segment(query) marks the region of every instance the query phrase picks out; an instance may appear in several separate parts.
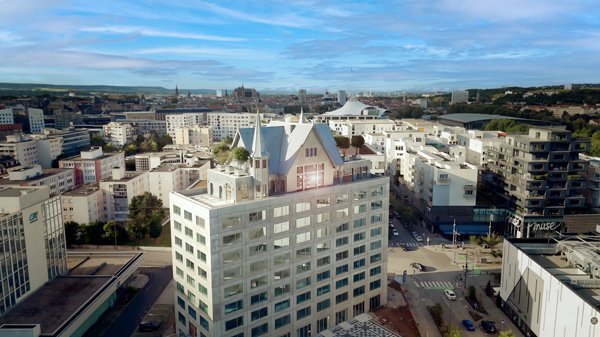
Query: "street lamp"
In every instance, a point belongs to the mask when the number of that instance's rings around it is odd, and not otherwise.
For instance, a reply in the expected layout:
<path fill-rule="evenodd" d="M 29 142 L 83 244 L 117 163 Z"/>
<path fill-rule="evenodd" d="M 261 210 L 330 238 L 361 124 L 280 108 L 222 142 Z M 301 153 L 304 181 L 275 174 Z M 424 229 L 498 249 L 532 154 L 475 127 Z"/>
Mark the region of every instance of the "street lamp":
<path fill-rule="evenodd" d="M 490 213 L 490 218 L 488 232 L 488 237 L 491 237 L 491 233 L 492 223 L 495 219 L 496 206 L 492 206 L 492 213 Z"/>
<path fill-rule="evenodd" d="M 456 245 L 456 233 L 457 235 L 456 228 L 456 218 L 453 216 L 452 215 L 453 221 L 453 227 L 452 240 L 452 244 L 454 248 Z"/>

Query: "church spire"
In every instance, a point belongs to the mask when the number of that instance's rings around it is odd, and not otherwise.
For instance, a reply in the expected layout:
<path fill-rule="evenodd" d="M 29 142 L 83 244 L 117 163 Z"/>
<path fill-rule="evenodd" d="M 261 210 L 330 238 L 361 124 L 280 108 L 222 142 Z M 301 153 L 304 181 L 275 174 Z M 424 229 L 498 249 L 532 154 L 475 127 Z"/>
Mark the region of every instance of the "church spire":
<path fill-rule="evenodd" d="M 178 86 L 176 83 L 175 94 L 175 98 L 178 98 L 179 96 L 179 91 Z"/>
<path fill-rule="evenodd" d="M 266 150 L 262 141 L 261 122 L 259 111 L 257 108 L 255 125 L 253 141 L 252 150 L 252 157 L 254 158 L 267 156 L 268 154 Z"/>

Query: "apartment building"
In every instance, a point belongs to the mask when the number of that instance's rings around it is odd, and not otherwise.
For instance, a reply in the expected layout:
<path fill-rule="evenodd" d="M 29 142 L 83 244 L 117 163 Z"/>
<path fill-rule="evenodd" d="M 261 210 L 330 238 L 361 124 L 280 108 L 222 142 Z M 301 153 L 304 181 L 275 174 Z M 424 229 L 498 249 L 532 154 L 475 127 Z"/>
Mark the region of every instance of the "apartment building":
<path fill-rule="evenodd" d="M 103 222 L 108 220 L 104 209 L 104 191 L 99 188 L 98 184 L 90 184 L 88 185 L 83 185 L 74 190 L 62 194 L 61 199 L 63 210 L 63 214 L 64 222 L 74 221 L 80 224 L 89 224 L 100 221 Z"/>
<path fill-rule="evenodd" d="M 389 178 L 370 176 L 368 160 L 343 161 L 327 125 L 317 124 L 273 122 L 263 128 L 257 116 L 254 128 L 241 128 L 234 137 L 233 146 L 245 147 L 252 154 L 248 162 L 208 170 L 208 189 L 172 193 L 170 199 L 177 331 L 194 336 L 313 336 L 340 323 L 385 304 L 386 298 Z"/>
<path fill-rule="evenodd" d="M 131 124 L 121 123 L 115 122 L 111 122 L 103 126 L 104 139 L 108 142 L 112 144 L 117 147 L 121 147 L 128 143 L 132 142 L 136 134 L 135 130 Z"/>
<path fill-rule="evenodd" d="M 135 155 L 135 167 L 137 172 L 143 172 L 152 170 L 159 167 L 163 165 L 176 164 L 180 164 L 185 162 L 184 155 L 182 151 L 171 151 L 169 152 L 143 153 Z"/>
<path fill-rule="evenodd" d="M 495 176 L 493 186 L 506 200 L 511 208 L 506 232 L 516 237 L 533 237 L 544 236 L 553 231 L 560 231 L 563 225 L 563 215 L 576 213 L 585 206 L 584 182 L 582 174 L 587 170 L 587 162 L 579 157 L 580 153 L 589 150 L 590 143 L 588 139 L 579 139 L 572 136 L 571 132 L 562 128 L 536 128 L 530 128 L 528 135 L 515 135 L 507 136 L 502 144 L 497 148 L 490 150 L 488 166 Z"/>
<path fill-rule="evenodd" d="M 255 123 L 255 117 L 253 113 L 233 113 L 214 112 L 206 114 L 207 124 L 212 129 L 213 141 L 220 141 L 226 138 L 233 138 L 239 128 L 243 128 L 252 127 Z"/>
<path fill-rule="evenodd" d="M 176 129 L 181 128 L 187 127 L 191 127 L 197 125 L 203 125 L 205 113 L 187 113 L 185 114 L 180 114 L 166 115 L 166 132 L 172 139 L 176 139 Z"/>
<path fill-rule="evenodd" d="M 81 155 L 72 158 L 64 159 L 59 161 L 59 168 L 70 168 L 74 170 L 75 176 L 75 185 L 78 186 L 85 184 L 95 183 L 101 180 L 110 178 L 113 168 L 118 167 L 125 167 L 124 152 L 110 153 L 104 154 L 101 147 L 93 147 L 88 151 L 81 151 Z"/>
<path fill-rule="evenodd" d="M 149 187 L 148 191 L 162 200 L 164 207 L 169 206 L 170 197 L 170 193 L 183 191 L 200 180 L 206 180 L 207 171 L 210 169 L 210 161 L 207 161 L 202 164 L 190 167 L 183 165 L 164 165 L 156 168 L 148 172 Z"/>
<path fill-rule="evenodd" d="M 84 129 L 77 129 L 70 127 L 62 130 L 57 130 L 53 129 L 45 128 L 42 134 L 46 135 L 48 139 L 59 138 L 59 137 L 63 139 L 62 152 L 65 156 L 73 156 L 78 155 L 80 151 L 84 151 L 90 149 L 90 134 L 88 130 Z"/>
<path fill-rule="evenodd" d="M 162 135 L 166 133 L 166 121 L 161 121 L 149 119 L 118 119 L 117 122 L 121 124 L 126 124 L 131 125 L 134 129 L 136 134 L 143 134 L 141 135 L 148 134 L 154 132 L 159 135 Z"/>
<path fill-rule="evenodd" d="M 103 191 L 104 199 L 105 218 L 107 221 L 112 220 L 119 222 L 123 222 L 127 221 L 129 213 L 129 205 L 134 197 L 141 195 L 149 189 L 148 172 L 141 173 L 137 172 L 125 172 L 124 166 L 112 168 L 111 178 L 102 179 L 99 183 L 99 188 Z"/>
<path fill-rule="evenodd" d="M 49 168 L 53 167 L 53 163 L 62 153 L 63 155 L 64 140 L 61 136 L 57 137 L 50 138 L 45 134 L 35 134 L 30 136 L 31 138 L 37 140 L 38 154 L 38 163 L 44 168 Z"/>
<path fill-rule="evenodd" d="M 593 157 L 581 154 L 580 153 L 580 158 L 589 162 L 587 171 L 583 172 L 582 175 L 586 182 L 587 189 L 585 190 L 586 200 L 586 206 L 593 208 L 600 208 L 600 157 Z"/>
<path fill-rule="evenodd" d="M 70 169 L 44 169 L 39 165 L 35 165 L 31 166 L 23 166 L 8 170 L 8 179 L 0 179 L 0 185 L 33 186 L 47 186 L 49 189 L 49 195 L 54 196 L 74 189 L 74 171 Z"/>
<path fill-rule="evenodd" d="M 13 112 L 12 108 L 7 108 L 5 109 L 0 109 L 0 124 L 14 124 L 14 119 Z"/>
<path fill-rule="evenodd" d="M 66 253 L 66 246 L 61 206 L 59 197 L 50 197 L 48 187 L 29 187 L 5 186 L 0 188 L 0 227 L 4 230 L 0 232 L 1 241 L 0 252 L 4 258 L 0 262 L 0 277 L 3 281 L 3 285 L 0 289 L 0 315 L 5 313 L 47 282 L 67 272 Z"/>
<path fill-rule="evenodd" d="M 212 146 L 213 135 L 212 134 L 212 129 L 209 127 L 205 127 L 198 125 L 190 126 L 175 128 L 175 136 L 173 139 L 173 143 L 176 145 L 195 145 L 204 147 L 208 147 Z"/>
<path fill-rule="evenodd" d="M 488 158 L 488 151 L 493 148 L 497 148 L 500 144 L 504 142 L 503 136 L 497 131 L 468 130 L 466 133 L 457 134 L 457 145 L 463 147 L 464 159 L 468 163 L 481 166 L 487 166 Z"/>
<path fill-rule="evenodd" d="M 364 136 L 370 133 L 381 133 L 385 131 L 392 131 L 397 130 L 397 125 L 395 121 L 391 120 L 348 120 L 342 122 L 333 120 L 329 122 L 330 128 L 335 131 L 339 132 L 339 134 L 346 137 L 350 137 L 358 135 Z"/>
<path fill-rule="evenodd" d="M 16 134 L 14 135 L 8 135 L 6 142 L 0 142 L 0 155 L 7 155 L 16 159 L 21 165 L 28 166 L 38 164 L 38 148 L 37 141 L 32 139 L 28 136 L 23 134 Z"/>

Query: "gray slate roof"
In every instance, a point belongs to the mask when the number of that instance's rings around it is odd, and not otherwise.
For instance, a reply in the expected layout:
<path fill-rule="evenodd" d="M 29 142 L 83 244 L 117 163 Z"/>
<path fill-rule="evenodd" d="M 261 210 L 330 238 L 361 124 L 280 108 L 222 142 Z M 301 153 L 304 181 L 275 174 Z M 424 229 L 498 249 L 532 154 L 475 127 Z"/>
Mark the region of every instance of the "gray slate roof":
<path fill-rule="evenodd" d="M 262 137 L 262 141 L 269 155 L 269 174 L 287 174 L 289 171 L 300 149 L 306 140 L 308 136 L 313 130 L 319 138 L 333 165 L 338 166 L 342 165 L 343 161 L 340 155 L 330 129 L 326 124 L 292 123 L 274 122 L 261 128 Z M 232 146 L 235 147 L 240 146 L 244 147 L 250 151 L 253 147 L 254 128 L 240 128 L 234 139 Z"/>

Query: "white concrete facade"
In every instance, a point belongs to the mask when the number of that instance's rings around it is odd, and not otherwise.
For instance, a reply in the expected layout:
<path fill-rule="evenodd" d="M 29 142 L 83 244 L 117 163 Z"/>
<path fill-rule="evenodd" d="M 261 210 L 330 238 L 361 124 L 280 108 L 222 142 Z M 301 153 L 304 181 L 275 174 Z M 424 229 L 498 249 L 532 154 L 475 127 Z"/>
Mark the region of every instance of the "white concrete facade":
<path fill-rule="evenodd" d="M 41 133 L 45 127 L 44 116 L 43 111 L 42 109 L 32 108 L 27 108 L 30 127 L 30 132 L 33 134 L 37 133 Z"/>
<path fill-rule="evenodd" d="M 38 150 L 37 141 L 29 138 L 24 135 L 8 135 L 6 142 L 0 142 L 0 155 L 7 155 L 11 156 L 20 162 L 21 165 L 28 166 L 38 164 Z"/>
<path fill-rule="evenodd" d="M 117 147 L 121 147 L 128 143 L 133 141 L 135 134 L 135 130 L 131 124 L 114 122 L 112 122 L 103 126 L 104 137 L 106 141 L 112 144 Z"/>
<path fill-rule="evenodd" d="M 4 280 L 10 278 L 11 282 L 6 282 L 0 290 L 0 315 L 5 312 L 50 280 L 66 272 L 66 246 L 61 206 L 59 197 L 50 197 L 46 187 L 0 187 L 0 226 L 4 229 L 0 235 L 4 244 L 0 248 L 3 255 L 9 262 L 0 271 L 0 277 Z"/>
<path fill-rule="evenodd" d="M 110 178 L 112 173 L 112 169 L 116 167 L 125 167 L 124 153 L 122 152 L 104 154 L 101 148 L 93 148 L 88 151 L 80 151 L 81 155 L 79 156 L 59 161 L 59 168 L 70 168 L 74 169 L 75 177 L 75 185 L 79 186 L 83 184 L 89 184 L 98 182 L 101 180 Z"/>
<path fill-rule="evenodd" d="M 173 139 L 177 136 L 175 130 L 178 128 L 189 127 L 202 124 L 204 117 L 204 113 L 187 113 L 183 114 L 166 115 L 166 131 L 169 136 Z"/>
<path fill-rule="evenodd" d="M 192 126 L 177 128 L 175 128 L 175 136 L 173 139 L 173 143 L 176 145 L 196 145 L 204 147 L 208 147 L 212 146 L 212 138 L 213 140 L 212 129 L 209 127 L 205 127 L 198 125 L 194 125 L 196 126 Z"/>
<path fill-rule="evenodd" d="M 82 224 L 90 224 L 96 222 L 102 222 L 107 221 L 104 209 L 104 192 L 99 188 L 97 184 L 93 184 L 89 185 L 84 185 L 72 191 L 62 194 L 61 196 L 63 211 L 63 217 L 65 222 L 73 221 Z"/>
<path fill-rule="evenodd" d="M 368 161 L 362 160 L 343 162 L 326 125 L 278 123 L 265 128 L 241 129 L 234 139 L 234 146 L 245 146 L 251 153 L 251 160 L 234 167 L 219 167 L 208 171 L 208 189 L 171 194 L 170 200 L 177 331 L 198 336 L 281 335 L 311 336 L 386 303 L 388 208 L 389 179 L 368 174 Z"/>
<path fill-rule="evenodd" d="M 501 286 L 499 295 L 502 300 L 501 307 L 525 335 L 549 337 L 565 337 L 569 336 L 590 337 L 600 335 L 600 326 L 597 322 L 600 316 L 599 306 L 598 276 L 590 273 L 587 263 L 596 268 L 595 253 L 590 254 L 585 251 L 590 248 L 597 249 L 597 243 L 593 239 L 590 244 L 580 241 L 583 237 L 570 243 L 583 248 L 575 248 L 574 251 L 560 249 L 561 243 L 546 239 L 534 241 L 513 239 L 504 241 Z M 578 256 L 584 257 L 582 266 L 569 261 Z"/>
<path fill-rule="evenodd" d="M 124 166 L 113 169 L 111 178 L 103 180 L 99 182 L 99 188 L 103 191 L 105 214 L 105 221 L 113 220 L 119 222 L 123 222 L 127 221 L 129 213 L 128 207 L 134 197 L 141 195 L 149 190 L 148 172 L 138 173 L 140 172 L 125 172 Z"/>
<path fill-rule="evenodd" d="M 14 120 L 13 109 L 11 108 L 7 108 L 5 109 L 0 109 L 0 124 L 14 124 Z"/>
<path fill-rule="evenodd" d="M 206 114 L 207 124 L 212 129 L 213 141 L 220 141 L 226 138 L 233 138 L 239 128 L 245 128 L 255 126 L 255 114 L 251 113 L 231 113 L 215 112 Z"/>
<path fill-rule="evenodd" d="M 3 180 L 2 182 L 3 186 L 8 184 L 22 186 L 45 186 L 49 188 L 49 192 L 51 196 L 57 195 L 74 189 L 74 174 L 73 170 L 65 169 L 47 169 L 43 170 L 40 165 L 34 165 L 32 166 L 23 166 L 19 168 L 9 170 L 8 175 L 8 180 Z"/>

